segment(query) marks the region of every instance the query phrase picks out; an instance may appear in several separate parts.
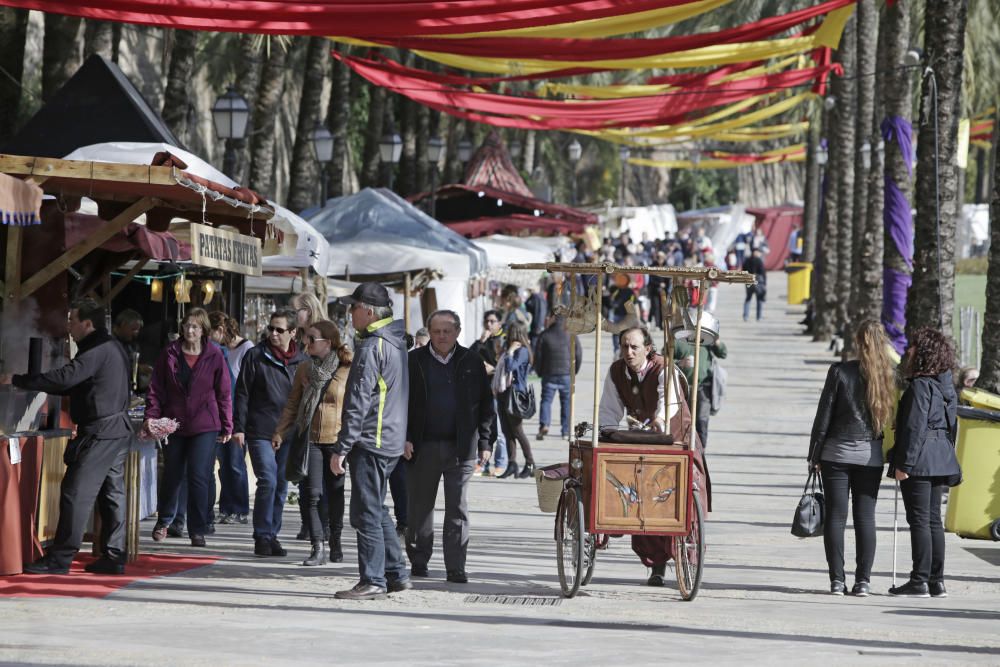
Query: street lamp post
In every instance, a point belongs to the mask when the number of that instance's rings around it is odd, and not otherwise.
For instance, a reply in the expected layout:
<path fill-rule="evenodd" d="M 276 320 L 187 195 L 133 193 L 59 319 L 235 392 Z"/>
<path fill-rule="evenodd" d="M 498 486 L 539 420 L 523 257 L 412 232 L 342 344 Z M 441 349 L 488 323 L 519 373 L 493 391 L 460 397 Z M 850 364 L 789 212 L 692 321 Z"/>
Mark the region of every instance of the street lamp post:
<path fill-rule="evenodd" d="M 327 127 L 322 123 L 318 122 L 310 135 L 310 139 L 313 146 L 316 157 L 320 167 L 320 206 L 323 207 L 327 200 L 327 167 L 333 158 L 334 138 Z"/>
<path fill-rule="evenodd" d="M 393 189 L 394 166 L 400 161 L 403 145 L 400 137 L 392 128 L 388 133 L 383 136 L 379 143 L 380 159 L 383 164 L 387 165 L 388 173 L 387 181 L 389 190 Z"/>
<path fill-rule="evenodd" d="M 236 164 L 237 152 L 243 145 L 250 113 L 249 107 L 246 101 L 233 87 L 229 87 L 226 93 L 218 98 L 212 108 L 212 117 L 218 137 L 225 141 L 225 149 L 223 165 L 223 171 L 226 175 L 233 176 Z"/>
<path fill-rule="evenodd" d="M 436 219 L 436 195 L 438 166 L 444 147 L 444 142 L 439 136 L 433 136 L 428 140 L 427 147 L 427 157 L 431 172 L 431 187 L 430 216 Z"/>
<path fill-rule="evenodd" d="M 571 204 L 576 207 L 577 200 L 576 166 L 582 155 L 582 146 L 575 137 L 568 147 L 568 157 L 571 164 Z"/>

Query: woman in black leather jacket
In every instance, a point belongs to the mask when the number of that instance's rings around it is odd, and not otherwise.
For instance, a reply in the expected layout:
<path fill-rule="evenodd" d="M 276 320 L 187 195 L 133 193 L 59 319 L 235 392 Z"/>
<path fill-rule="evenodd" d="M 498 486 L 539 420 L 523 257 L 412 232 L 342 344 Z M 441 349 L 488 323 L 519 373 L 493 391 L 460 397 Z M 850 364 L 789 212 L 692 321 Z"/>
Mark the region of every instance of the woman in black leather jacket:
<path fill-rule="evenodd" d="M 908 582 L 890 589 L 889 595 L 917 597 L 943 597 L 947 595 L 943 581 L 944 555 L 944 532 L 941 520 L 941 503 L 944 489 L 961 483 L 961 471 L 954 450 L 957 427 L 957 399 L 950 370 L 955 366 L 955 355 L 949 340 L 936 329 L 924 328 L 917 331 L 911 339 L 905 359 L 910 385 L 900 400 L 895 445 L 890 455 L 890 475 L 899 481 L 910 531 L 913 566 Z"/>
<path fill-rule="evenodd" d="M 833 595 L 843 595 L 846 591 L 844 567 L 844 538 L 849 496 L 852 500 L 856 547 L 856 567 L 853 594 L 862 598 L 870 594 L 870 577 L 876 546 L 875 506 L 882 475 L 882 446 L 883 430 L 890 419 L 895 402 L 895 381 L 888 353 L 888 341 L 882 324 L 868 319 L 860 325 L 854 337 L 859 360 L 833 364 L 829 371 L 814 421 L 808 458 L 810 465 L 821 471 L 825 493 L 824 543 Z"/>

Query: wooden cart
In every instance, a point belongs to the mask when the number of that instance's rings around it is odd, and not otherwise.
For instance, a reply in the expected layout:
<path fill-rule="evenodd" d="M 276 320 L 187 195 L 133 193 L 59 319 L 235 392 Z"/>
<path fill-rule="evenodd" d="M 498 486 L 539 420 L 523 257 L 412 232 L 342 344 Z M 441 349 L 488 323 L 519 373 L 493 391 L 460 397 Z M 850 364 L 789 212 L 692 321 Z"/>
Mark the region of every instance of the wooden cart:
<path fill-rule="evenodd" d="M 597 430 L 601 380 L 601 335 L 605 326 L 600 309 L 604 277 L 620 273 L 654 275 L 672 279 L 673 293 L 660 296 L 665 355 L 664 396 L 668 402 L 678 392 L 673 386 L 673 329 L 683 328 L 683 310 L 687 305 L 687 291 L 677 283 L 694 280 L 700 285 L 699 294 L 705 294 L 709 282 L 753 285 L 755 278 L 746 272 L 728 272 L 713 268 L 634 267 L 611 264 L 546 263 L 510 265 L 514 268 L 566 273 L 570 285 L 581 275 L 596 276 L 584 297 L 575 293 L 570 307 L 557 306 L 553 311 L 566 318 L 568 332 L 578 334 L 595 333 L 593 421 L 576 424 L 569 448 L 569 472 L 558 504 L 554 533 L 560 582 L 564 596 L 573 597 L 593 576 L 597 551 L 606 546 L 611 536 L 636 535 L 659 536 L 672 539 L 679 592 L 684 600 L 694 600 L 700 587 L 705 551 L 701 472 L 695 467 L 696 435 L 693 423 L 684 442 L 675 442 L 669 434 L 656 434 L 645 431 L 616 431 L 602 435 Z M 694 316 L 693 340 L 696 350 L 702 343 L 703 298 L 691 307 Z M 575 423 L 575 375 L 571 375 L 570 423 Z M 697 414 L 697 386 L 692 385 L 688 404 L 692 415 Z M 570 359 L 574 358 L 574 336 L 570 336 Z M 699 355 L 695 355 L 694 377 L 698 374 Z"/>

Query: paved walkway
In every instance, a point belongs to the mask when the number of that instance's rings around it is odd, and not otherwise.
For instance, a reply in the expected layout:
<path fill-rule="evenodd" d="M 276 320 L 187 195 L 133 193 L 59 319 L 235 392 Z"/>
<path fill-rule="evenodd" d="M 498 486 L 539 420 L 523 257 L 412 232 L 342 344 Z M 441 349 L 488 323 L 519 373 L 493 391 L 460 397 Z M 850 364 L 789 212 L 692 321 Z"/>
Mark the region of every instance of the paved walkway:
<path fill-rule="evenodd" d="M 431 578 L 418 583 L 416 589 L 382 602 L 350 603 L 334 600 L 333 593 L 356 582 L 353 537 L 347 541 L 347 563 L 317 568 L 299 567 L 307 546 L 290 538 L 298 526 L 297 508 L 288 508 L 284 540 L 292 552 L 286 561 L 255 559 L 246 526 L 221 526 L 207 550 L 223 556 L 215 565 L 180 575 L 139 582 L 102 600 L 62 599 L 0 600 L 0 663 L 237 665 L 370 664 L 504 665 L 511 664 L 653 664 L 668 660 L 704 664 L 1000 664 L 1000 545 L 948 537 L 946 569 L 950 598 L 938 600 L 898 600 L 885 595 L 891 577 L 893 486 L 884 483 L 878 510 L 879 540 L 871 598 L 830 597 L 821 539 L 797 540 L 787 528 L 804 479 L 808 432 L 830 355 L 798 333 L 801 309 L 784 307 L 784 276 L 771 275 L 771 301 L 764 322 L 741 322 L 742 288 L 720 289 L 723 336 L 729 347 L 730 396 L 722 412 L 711 421 L 708 459 L 712 472 L 715 508 L 707 527 L 708 555 L 701 595 L 692 603 L 680 602 L 669 570 L 666 589 L 643 587 L 647 574 L 624 539 L 613 540 L 609 550 L 600 554 L 593 583 L 572 600 L 560 599 L 552 537 L 553 516 L 538 512 L 533 482 L 475 478 L 471 491 L 473 527 L 468 569 L 473 582 L 464 586 L 446 583 L 439 553 L 431 563 Z M 579 400 L 580 418 L 590 420 L 593 342 L 588 336 Z M 469 601 L 470 594 L 541 597 L 547 606 L 517 606 Z M 183 539 L 153 545 L 148 536 L 152 522 L 143 526 L 144 551 L 193 553 Z M 536 448 L 539 464 L 565 460 L 565 444 L 551 438 Z M 909 548 L 905 529 L 900 531 L 899 572 L 908 570 Z"/>

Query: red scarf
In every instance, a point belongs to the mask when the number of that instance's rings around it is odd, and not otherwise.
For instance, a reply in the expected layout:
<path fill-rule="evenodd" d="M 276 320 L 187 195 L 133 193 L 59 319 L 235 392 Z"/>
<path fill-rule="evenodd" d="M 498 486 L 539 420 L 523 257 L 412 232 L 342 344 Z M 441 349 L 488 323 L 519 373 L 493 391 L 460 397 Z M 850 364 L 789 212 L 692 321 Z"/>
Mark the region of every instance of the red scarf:
<path fill-rule="evenodd" d="M 297 347 L 294 339 L 290 343 L 287 351 L 282 351 L 269 342 L 268 344 L 273 356 L 285 365 L 295 357 L 297 353 Z"/>

